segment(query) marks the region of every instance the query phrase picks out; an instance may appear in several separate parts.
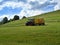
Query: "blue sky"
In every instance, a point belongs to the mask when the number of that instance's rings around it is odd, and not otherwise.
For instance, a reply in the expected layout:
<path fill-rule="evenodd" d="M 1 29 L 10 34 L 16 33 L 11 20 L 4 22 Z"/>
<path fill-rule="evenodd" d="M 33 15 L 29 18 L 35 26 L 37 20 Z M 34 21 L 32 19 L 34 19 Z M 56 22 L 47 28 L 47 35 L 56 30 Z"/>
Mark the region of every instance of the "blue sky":
<path fill-rule="evenodd" d="M 0 0 L 0 19 L 1 21 L 4 17 L 8 17 L 8 19 L 13 18 L 15 14 L 16 15 L 19 15 L 21 19 L 23 16 L 30 17 L 28 16 L 33 16 L 44 13 L 53 11 L 58 10 L 60 10 L 60 0 Z"/>

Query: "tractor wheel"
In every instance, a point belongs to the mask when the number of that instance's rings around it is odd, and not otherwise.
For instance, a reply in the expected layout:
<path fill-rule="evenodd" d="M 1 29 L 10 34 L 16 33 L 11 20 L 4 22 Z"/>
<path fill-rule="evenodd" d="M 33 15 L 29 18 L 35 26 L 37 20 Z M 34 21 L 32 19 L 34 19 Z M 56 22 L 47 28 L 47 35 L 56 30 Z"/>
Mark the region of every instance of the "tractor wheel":
<path fill-rule="evenodd" d="M 45 23 L 40 24 L 43 25 L 45 25 Z"/>
<path fill-rule="evenodd" d="M 27 21 L 26 26 L 34 26 L 34 23 L 32 22 L 28 22 Z"/>
<path fill-rule="evenodd" d="M 40 23 L 39 25 L 41 25 Z"/>

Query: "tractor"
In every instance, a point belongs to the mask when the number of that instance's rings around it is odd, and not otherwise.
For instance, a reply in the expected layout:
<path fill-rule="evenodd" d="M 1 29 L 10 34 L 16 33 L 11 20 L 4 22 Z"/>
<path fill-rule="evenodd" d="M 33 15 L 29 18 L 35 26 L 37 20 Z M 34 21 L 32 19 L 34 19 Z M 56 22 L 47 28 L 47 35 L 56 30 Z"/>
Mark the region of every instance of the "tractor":
<path fill-rule="evenodd" d="M 27 26 L 31 26 L 40 25 L 45 25 L 45 21 L 44 18 L 32 18 L 28 20 L 25 25 Z"/>

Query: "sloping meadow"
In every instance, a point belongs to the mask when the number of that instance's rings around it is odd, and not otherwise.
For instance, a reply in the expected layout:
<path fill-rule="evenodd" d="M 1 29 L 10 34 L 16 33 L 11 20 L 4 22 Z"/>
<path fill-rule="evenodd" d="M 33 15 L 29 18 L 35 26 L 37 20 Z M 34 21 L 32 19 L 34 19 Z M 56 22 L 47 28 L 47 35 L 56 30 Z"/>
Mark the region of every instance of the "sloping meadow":
<path fill-rule="evenodd" d="M 28 17 L 31 18 L 38 18 L 43 17 L 45 20 L 45 25 L 43 26 L 25 26 L 26 21 L 27 23 L 28 18 L 27 18 L 20 20 L 15 21 L 7 23 L 3 25 L 0 25 L 0 45 L 60 45 L 60 11 L 54 11 L 56 12 L 52 12 L 40 15 L 32 17 Z"/>

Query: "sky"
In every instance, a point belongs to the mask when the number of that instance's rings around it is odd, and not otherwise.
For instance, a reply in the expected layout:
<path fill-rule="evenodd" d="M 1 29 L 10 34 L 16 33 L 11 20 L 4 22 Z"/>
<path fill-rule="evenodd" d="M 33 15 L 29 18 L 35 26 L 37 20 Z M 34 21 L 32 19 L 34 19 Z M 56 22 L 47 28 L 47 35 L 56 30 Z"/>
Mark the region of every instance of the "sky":
<path fill-rule="evenodd" d="M 24 16 L 28 17 L 33 16 L 40 14 L 49 12 L 53 11 L 60 10 L 60 0 L 0 0 L 0 19 L 1 21 L 4 17 L 8 17 L 8 19 L 10 19 L 14 17 L 14 15 L 17 15 L 21 18 Z"/>

